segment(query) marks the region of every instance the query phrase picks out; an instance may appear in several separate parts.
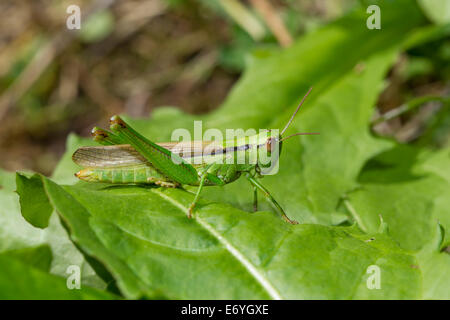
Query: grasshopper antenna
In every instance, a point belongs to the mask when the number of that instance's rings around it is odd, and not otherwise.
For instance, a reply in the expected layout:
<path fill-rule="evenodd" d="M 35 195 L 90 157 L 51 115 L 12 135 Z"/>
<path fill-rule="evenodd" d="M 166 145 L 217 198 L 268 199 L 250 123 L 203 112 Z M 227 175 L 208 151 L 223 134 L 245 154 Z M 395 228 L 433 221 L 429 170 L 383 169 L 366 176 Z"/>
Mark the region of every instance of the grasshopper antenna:
<path fill-rule="evenodd" d="M 281 142 L 295 136 L 304 135 L 317 135 L 321 134 L 317 132 L 313 132 L 311 133 L 296 133 L 284 138 L 280 139 L 279 142 Z"/>
<path fill-rule="evenodd" d="M 297 113 L 305 100 L 307 96 L 308 96 L 312 89 L 312 87 L 310 87 L 308 91 L 303 98 L 295 111 L 282 131 L 280 135 L 283 135 L 284 131 L 285 132 L 292 122 Z"/>

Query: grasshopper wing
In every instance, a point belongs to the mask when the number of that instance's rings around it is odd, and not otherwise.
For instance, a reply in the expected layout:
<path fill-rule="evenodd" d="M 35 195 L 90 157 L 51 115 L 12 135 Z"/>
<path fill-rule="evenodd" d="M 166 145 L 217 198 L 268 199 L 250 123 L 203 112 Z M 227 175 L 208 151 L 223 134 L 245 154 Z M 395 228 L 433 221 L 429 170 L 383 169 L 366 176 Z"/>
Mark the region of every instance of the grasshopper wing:
<path fill-rule="evenodd" d="M 134 148 L 129 145 L 112 145 L 108 146 L 82 147 L 76 150 L 72 157 L 72 160 L 79 165 L 86 168 L 105 168 L 126 167 L 140 165 L 149 165 L 145 158 L 138 153 Z"/>

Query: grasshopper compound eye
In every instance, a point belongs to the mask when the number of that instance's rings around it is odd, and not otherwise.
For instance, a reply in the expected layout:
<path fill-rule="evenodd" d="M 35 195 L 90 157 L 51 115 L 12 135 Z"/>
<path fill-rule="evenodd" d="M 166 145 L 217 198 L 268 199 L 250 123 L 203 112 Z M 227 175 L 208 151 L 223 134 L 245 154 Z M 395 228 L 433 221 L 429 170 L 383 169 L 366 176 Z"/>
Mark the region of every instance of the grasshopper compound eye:
<path fill-rule="evenodd" d="M 271 138 L 267 140 L 266 144 L 266 148 L 267 152 L 272 152 L 274 150 L 275 146 L 276 143 L 278 142 L 276 138 Z"/>

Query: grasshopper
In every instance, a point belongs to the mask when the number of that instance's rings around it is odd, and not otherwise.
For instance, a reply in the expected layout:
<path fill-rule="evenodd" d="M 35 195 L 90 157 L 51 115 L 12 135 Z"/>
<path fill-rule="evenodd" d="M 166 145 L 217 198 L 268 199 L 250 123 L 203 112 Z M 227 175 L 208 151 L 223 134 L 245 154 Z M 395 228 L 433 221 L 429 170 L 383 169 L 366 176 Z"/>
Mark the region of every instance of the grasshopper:
<path fill-rule="evenodd" d="M 80 147 L 72 156 L 73 161 L 84 168 L 74 175 L 82 180 L 93 182 L 103 182 L 115 184 L 152 184 L 163 187 L 181 187 L 185 185 L 198 186 L 194 199 L 188 210 L 188 217 L 190 218 L 204 186 L 221 186 L 233 182 L 243 174 L 253 187 L 254 200 L 253 207 L 256 212 L 258 204 L 257 195 L 258 190 L 263 194 L 286 222 L 293 224 L 299 223 L 289 218 L 282 208 L 269 192 L 257 179 L 262 177 L 261 172 L 262 163 L 257 156 L 255 163 L 249 163 L 250 153 L 262 148 L 266 153 L 276 152 L 277 160 L 281 150 L 281 142 L 294 136 L 319 133 L 296 133 L 285 138 L 281 137 L 290 125 L 312 88 L 310 88 L 279 135 L 268 130 L 258 134 L 240 139 L 218 143 L 209 141 L 175 142 L 156 143 L 147 139 L 136 131 L 118 116 L 113 116 L 110 120 L 110 132 L 94 126 L 92 133 L 95 141 L 99 142 L 103 146 L 89 147 Z M 245 159 L 244 163 L 238 163 L 234 160 L 241 156 Z M 202 156 L 200 163 L 193 159 Z M 222 161 L 229 158 L 233 161 Z"/>

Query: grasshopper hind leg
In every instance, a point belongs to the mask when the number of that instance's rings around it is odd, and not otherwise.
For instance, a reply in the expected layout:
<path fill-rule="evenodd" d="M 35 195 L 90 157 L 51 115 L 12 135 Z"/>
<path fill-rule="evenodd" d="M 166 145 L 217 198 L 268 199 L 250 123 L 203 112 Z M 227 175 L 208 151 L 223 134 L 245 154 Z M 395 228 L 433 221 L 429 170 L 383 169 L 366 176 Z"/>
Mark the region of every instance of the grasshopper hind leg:
<path fill-rule="evenodd" d="M 265 187 L 260 184 L 255 178 L 249 175 L 248 174 L 247 178 L 252 185 L 253 185 L 255 189 L 259 189 L 264 195 L 271 204 L 280 212 L 283 219 L 284 220 L 289 223 L 294 225 L 299 223 L 295 220 L 291 220 L 286 214 L 282 208 Z"/>

